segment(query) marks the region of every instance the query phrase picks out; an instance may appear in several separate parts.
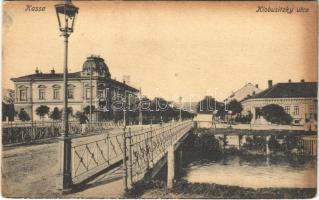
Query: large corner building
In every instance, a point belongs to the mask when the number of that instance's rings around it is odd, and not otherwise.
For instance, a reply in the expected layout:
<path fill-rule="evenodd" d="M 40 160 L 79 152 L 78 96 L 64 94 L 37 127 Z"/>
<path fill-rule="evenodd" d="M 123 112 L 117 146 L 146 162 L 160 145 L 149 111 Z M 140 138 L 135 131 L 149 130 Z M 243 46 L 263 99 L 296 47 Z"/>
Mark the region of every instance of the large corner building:
<path fill-rule="evenodd" d="M 89 56 L 83 64 L 82 71 L 70 73 L 68 75 L 68 91 L 67 95 L 68 99 L 68 106 L 72 108 L 72 112 L 83 111 L 84 108 L 91 105 L 94 106 L 98 103 L 97 97 L 105 99 L 107 102 L 107 113 L 94 112 L 94 119 L 98 119 L 102 120 L 106 118 L 112 118 L 113 114 L 112 107 L 113 96 L 120 95 L 124 96 L 127 93 L 134 95 L 138 92 L 138 90 L 128 85 L 125 81 L 121 82 L 112 79 L 109 69 L 104 60 L 98 56 Z M 36 115 L 36 108 L 42 105 L 48 106 L 51 112 L 56 107 L 61 110 L 63 107 L 63 73 L 56 73 L 54 69 L 49 73 L 42 73 L 37 69 L 34 74 L 24 76 L 10 79 L 14 82 L 15 88 L 15 109 L 19 112 L 22 108 L 29 114 L 32 120 L 39 120 L 39 116 Z M 91 87 L 92 89 L 92 96 L 91 93 Z"/>
<path fill-rule="evenodd" d="M 252 123 L 259 124 L 265 123 L 265 121 L 261 115 L 261 109 L 265 106 L 271 104 L 275 104 L 279 105 L 285 109 L 286 113 L 290 114 L 293 119 L 293 124 L 298 125 L 304 125 L 308 122 L 317 121 L 317 82 L 305 82 L 303 79 L 299 82 L 293 82 L 290 80 L 284 83 L 278 83 L 274 85 L 272 84 L 272 80 L 268 80 L 268 88 L 257 94 L 249 97 L 241 101 L 243 108 L 243 113 L 246 114 L 249 112 L 251 112 L 253 116 Z"/>

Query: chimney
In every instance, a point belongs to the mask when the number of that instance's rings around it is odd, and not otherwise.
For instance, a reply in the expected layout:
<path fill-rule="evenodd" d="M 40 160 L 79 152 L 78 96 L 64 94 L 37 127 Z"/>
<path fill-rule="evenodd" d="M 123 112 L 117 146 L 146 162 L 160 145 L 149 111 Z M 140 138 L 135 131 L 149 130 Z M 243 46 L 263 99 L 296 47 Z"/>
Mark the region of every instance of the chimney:
<path fill-rule="evenodd" d="M 288 82 L 291 83 L 291 79 L 289 79 Z"/>
<path fill-rule="evenodd" d="M 268 80 L 268 88 L 271 88 L 272 86 L 272 80 Z"/>
<path fill-rule="evenodd" d="M 303 79 L 301 79 L 301 82 L 304 83 L 306 81 Z"/>
<path fill-rule="evenodd" d="M 259 85 L 257 84 L 254 86 L 257 88 L 259 88 Z"/>
<path fill-rule="evenodd" d="M 51 74 L 55 74 L 55 72 L 54 68 L 52 68 L 51 73 Z"/>
<path fill-rule="evenodd" d="M 35 72 L 37 74 L 39 74 L 39 70 L 37 66 Z"/>

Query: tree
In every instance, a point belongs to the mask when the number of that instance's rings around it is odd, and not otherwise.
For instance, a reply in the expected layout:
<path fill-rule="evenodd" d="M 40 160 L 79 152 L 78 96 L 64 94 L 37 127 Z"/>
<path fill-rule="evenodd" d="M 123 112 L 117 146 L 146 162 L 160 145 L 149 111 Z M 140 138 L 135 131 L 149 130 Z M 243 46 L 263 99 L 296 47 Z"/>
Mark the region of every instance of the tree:
<path fill-rule="evenodd" d="M 28 113 L 22 108 L 19 113 L 18 116 L 19 119 L 24 122 L 26 121 L 30 121 L 30 117 Z"/>
<path fill-rule="evenodd" d="M 284 111 L 284 108 L 276 104 L 271 104 L 264 106 L 261 110 L 261 115 L 269 122 L 277 124 L 289 124 L 292 122 L 292 118 L 289 114 Z"/>
<path fill-rule="evenodd" d="M 51 112 L 49 117 L 53 120 L 60 120 L 62 118 L 62 114 L 60 110 L 56 107 L 55 107 L 52 112 Z"/>
<path fill-rule="evenodd" d="M 36 114 L 39 116 L 40 116 L 41 119 L 44 120 L 44 116 L 48 114 L 50 109 L 49 108 L 49 107 L 45 105 L 43 105 L 39 106 L 36 110 Z"/>
<path fill-rule="evenodd" d="M 90 112 L 90 106 L 86 106 L 83 110 L 84 114 L 89 114 Z M 92 105 L 91 109 L 92 113 L 95 112 L 95 106 Z"/>
<path fill-rule="evenodd" d="M 212 114 L 214 110 L 217 110 L 217 106 L 214 105 L 217 105 L 217 101 L 212 97 L 210 96 L 206 96 L 206 97 L 199 102 L 198 102 L 197 106 L 196 110 L 197 108 L 197 113 L 208 114 Z"/>
<path fill-rule="evenodd" d="M 67 109 L 67 113 L 69 117 L 72 116 L 73 116 L 73 108 L 72 107 L 68 107 Z M 63 107 L 61 111 L 62 115 L 63 117 L 63 112 L 64 110 Z"/>
<path fill-rule="evenodd" d="M 86 124 L 88 121 L 88 119 L 84 112 L 77 111 L 75 114 L 75 117 L 79 120 L 80 124 Z"/>
<path fill-rule="evenodd" d="M 241 103 L 239 102 L 235 99 L 231 100 L 228 104 L 228 110 L 231 110 L 232 111 L 232 115 L 238 114 L 241 113 L 242 109 L 243 110 Z"/>
<path fill-rule="evenodd" d="M 11 89 L 4 89 L 2 92 L 2 97 L 3 95 L 2 102 L 2 117 L 3 121 L 7 119 L 5 118 L 8 118 L 8 121 L 14 121 L 14 117 L 18 114 L 17 113 L 14 108 L 15 91 Z"/>
<path fill-rule="evenodd" d="M 11 89 L 4 89 L 2 95 L 3 95 L 3 99 L 2 97 L 4 103 L 9 104 L 14 104 L 15 95 L 15 91 Z"/>

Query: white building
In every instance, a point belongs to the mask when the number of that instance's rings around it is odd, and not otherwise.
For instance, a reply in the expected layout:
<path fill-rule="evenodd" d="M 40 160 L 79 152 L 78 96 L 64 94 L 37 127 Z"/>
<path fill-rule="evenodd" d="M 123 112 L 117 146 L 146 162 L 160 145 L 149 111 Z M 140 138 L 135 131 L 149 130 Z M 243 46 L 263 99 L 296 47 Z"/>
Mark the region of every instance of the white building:
<path fill-rule="evenodd" d="M 197 128 L 212 128 L 213 126 L 213 115 L 211 114 L 201 114 L 199 113 L 194 119 L 195 123 L 197 124 Z"/>
<path fill-rule="evenodd" d="M 102 119 L 102 117 L 112 118 L 114 113 L 111 106 L 113 97 L 120 94 L 124 96 L 124 93 L 136 94 L 138 90 L 126 84 L 125 81 L 121 82 L 112 79 L 107 65 L 105 64 L 104 59 L 97 56 L 90 56 L 84 63 L 81 71 L 68 74 L 68 106 L 72 108 L 73 114 L 77 111 L 83 111 L 83 109 L 91 104 L 94 106 L 98 103 L 97 97 L 101 97 L 107 100 L 106 101 L 108 111 L 106 114 L 98 112 L 94 113 L 95 118 Z M 63 107 L 63 73 L 55 73 L 55 70 L 51 70 L 51 73 L 42 73 L 37 69 L 34 74 L 24 76 L 10 79 L 14 82 L 15 88 L 15 108 L 19 113 L 22 108 L 29 114 L 32 120 L 40 120 L 39 116 L 37 116 L 35 111 L 39 106 L 44 105 L 48 106 L 51 112 L 56 106 L 60 111 Z M 91 93 L 91 86 L 92 88 L 92 96 Z"/>
<path fill-rule="evenodd" d="M 243 87 L 232 93 L 229 97 L 224 100 L 228 102 L 229 102 L 234 99 L 235 99 L 239 102 L 246 98 L 247 96 L 251 96 L 256 94 L 262 91 L 259 87 L 258 84 L 254 85 L 252 83 L 248 83 L 243 86 Z"/>
<path fill-rule="evenodd" d="M 251 97 L 245 99 L 241 102 L 243 107 L 243 114 L 247 114 L 250 111 L 253 115 L 252 123 L 256 124 L 260 124 L 267 123 L 260 114 L 261 109 L 265 106 L 271 104 L 275 104 L 279 105 L 284 108 L 285 111 L 292 116 L 293 120 L 293 124 L 298 125 L 305 125 L 309 122 L 316 124 L 317 118 L 317 82 L 305 82 L 303 79 L 299 82 L 293 82 L 292 83 L 290 79 L 287 83 L 278 83 L 274 85 L 272 84 L 272 80 L 268 80 L 268 88 L 261 92 Z"/>

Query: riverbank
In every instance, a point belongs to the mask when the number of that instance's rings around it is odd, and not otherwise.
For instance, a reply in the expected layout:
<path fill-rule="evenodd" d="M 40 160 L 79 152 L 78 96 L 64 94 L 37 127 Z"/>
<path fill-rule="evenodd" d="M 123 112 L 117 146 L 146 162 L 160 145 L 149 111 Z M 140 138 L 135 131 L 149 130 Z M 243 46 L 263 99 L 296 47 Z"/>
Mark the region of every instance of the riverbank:
<path fill-rule="evenodd" d="M 164 187 L 156 187 L 150 188 L 144 191 L 139 197 L 142 198 L 254 198 L 258 199 L 263 198 L 301 198 L 313 198 L 316 194 L 316 188 L 264 188 L 256 189 L 243 187 L 223 185 L 215 184 L 193 183 L 189 183 L 186 181 L 182 180 L 177 182 L 172 190 L 168 190 Z"/>

